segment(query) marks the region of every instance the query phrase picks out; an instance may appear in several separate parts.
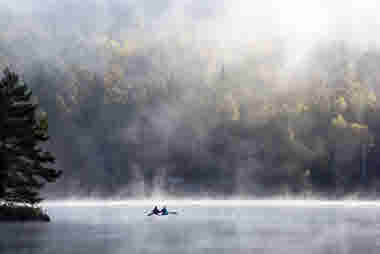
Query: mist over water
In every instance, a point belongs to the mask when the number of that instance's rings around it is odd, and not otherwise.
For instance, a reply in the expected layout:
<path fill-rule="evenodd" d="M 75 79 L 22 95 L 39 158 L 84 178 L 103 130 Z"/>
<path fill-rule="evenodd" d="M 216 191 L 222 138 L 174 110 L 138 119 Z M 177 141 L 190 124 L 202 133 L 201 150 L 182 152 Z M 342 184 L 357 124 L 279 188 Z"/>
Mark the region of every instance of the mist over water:
<path fill-rule="evenodd" d="M 116 207 L 120 206 L 137 207 L 147 206 L 152 207 L 156 205 L 164 206 L 163 205 L 178 207 L 192 207 L 196 206 L 209 207 L 288 207 L 315 208 L 376 208 L 380 206 L 380 203 L 376 201 L 369 201 L 348 199 L 344 200 L 292 199 L 281 198 L 279 199 L 271 198 L 273 199 L 231 199 L 225 200 L 197 198 L 188 199 L 174 199 L 166 197 L 162 197 L 157 199 L 124 200 L 118 199 L 101 200 L 99 199 L 73 199 L 44 201 L 43 204 L 48 207 Z"/>
<path fill-rule="evenodd" d="M 0 69 L 9 66 L 23 78 L 48 116 L 50 141 L 47 146 L 57 157 L 57 168 L 63 169 L 63 177 L 56 183 L 47 185 L 42 194 L 48 199 L 41 204 L 52 218 L 52 223 L 3 223 L 0 228 L 0 254 L 155 253 L 289 253 L 336 254 L 379 253 L 380 240 L 380 204 L 377 200 L 380 183 L 380 102 L 380 4 L 375 0 L 350 1 L 254 0 L 25 0 L 0 0 Z M 167 207 L 179 215 L 159 216 L 145 216 L 155 205 Z"/>
<path fill-rule="evenodd" d="M 345 206 L 343 202 L 321 205 L 317 202 L 293 201 L 231 201 L 211 201 L 209 206 L 207 203 L 172 201 L 165 203 L 171 211 L 178 211 L 180 215 L 172 215 L 160 217 L 153 216 L 149 217 L 142 213 L 151 209 L 153 201 L 127 201 L 107 206 L 105 202 L 90 203 L 82 202 L 46 204 L 46 208 L 53 219 L 52 223 L 44 224 L 35 223 L 27 224 L 1 224 L 0 252 L 7 254 L 16 253 L 70 253 L 159 253 L 250 253 L 254 252 L 267 253 L 324 253 L 352 254 L 360 252 L 374 254 L 379 252 L 378 242 L 379 208 L 375 206 Z"/>

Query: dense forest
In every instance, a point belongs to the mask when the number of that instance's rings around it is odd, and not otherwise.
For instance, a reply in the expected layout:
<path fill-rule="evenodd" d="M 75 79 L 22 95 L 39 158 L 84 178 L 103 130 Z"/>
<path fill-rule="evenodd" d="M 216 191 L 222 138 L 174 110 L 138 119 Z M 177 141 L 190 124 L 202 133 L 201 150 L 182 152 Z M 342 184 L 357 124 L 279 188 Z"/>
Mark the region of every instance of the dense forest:
<path fill-rule="evenodd" d="M 213 44 L 197 40 L 197 29 L 210 23 L 207 12 L 192 18 L 198 22 L 188 29 L 154 33 L 158 13 L 146 11 L 144 20 L 130 9 L 121 7 L 111 0 L 114 18 L 102 23 L 85 15 L 73 5 L 61 5 L 62 10 L 53 15 L 48 11 L 18 13 L 12 9 L 0 9 L 0 68 L 9 67 L 19 73 L 33 91 L 34 97 L 48 117 L 50 141 L 47 147 L 56 154 L 58 167 L 64 170 L 61 179 L 45 190 L 53 197 L 139 197 L 157 195 L 227 197 L 237 195 L 257 196 L 274 195 L 326 195 L 341 196 L 359 193 L 375 195 L 380 179 L 380 106 L 377 98 L 380 94 L 380 48 L 373 46 L 364 49 L 342 40 L 333 40 L 316 44 L 297 67 L 289 68 L 289 55 L 282 40 L 264 37 L 250 41 L 242 51 L 230 50 L 221 57 L 223 51 Z M 88 13 L 94 13 L 99 10 L 84 0 Z"/>

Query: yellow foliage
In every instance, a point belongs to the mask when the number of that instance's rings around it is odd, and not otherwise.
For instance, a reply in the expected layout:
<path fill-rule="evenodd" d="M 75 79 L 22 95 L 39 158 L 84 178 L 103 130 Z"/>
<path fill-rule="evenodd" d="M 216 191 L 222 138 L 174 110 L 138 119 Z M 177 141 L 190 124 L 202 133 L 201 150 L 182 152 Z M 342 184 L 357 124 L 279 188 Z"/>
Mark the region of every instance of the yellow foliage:
<path fill-rule="evenodd" d="M 351 128 L 359 130 L 368 129 L 368 127 L 369 126 L 358 123 L 352 123 L 351 126 Z"/>
<path fill-rule="evenodd" d="M 263 108 L 265 112 L 272 112 L 273 110 L 273 106 L 271 105 L 264 105 L 264 108 Z"/>
<path fill-rule="evenodd" d="M 364 134 L 368 133 L 368 126 L 363 124 L 357 123 L 352 123 L 350 126 L 352 130 L 355 134 Z"/>
<path fill-rule="evenodd" d="M 344 112 L 347 108 L 347 104 L 344 97 L 343 96 L 339 96 L 339 97 L 336 101 L 336 105 L 339 111 Z"/>
<path fill-rule="evenodd" d="M 375 104 L 377 102 L 377 98 L 375 93 L 371 92 L 369 92 L 368 97 L 369 104 Z"/>
<path fill-rule="evenodd" d="M 240 112 L 238 108 L 236 107 L 234 107 L 233 110 L 232 119 L 233 121 L 237 121 L 240 120 Z"/>
<path fill-rule="evenodd" d="M 339 115 L 336 116 L 338 117 L 333 118 L 332 121 L 332 125 L 336 127 L 343 128 L 347 127 L 347 123 L 346 121 L 340 113 Z"/>
<path fill-rule="evenodd" d="M 231 120 L 235 121 L 240 120 L 240 111 L 238 103 L 234 99 L 232 95 L 228 96 L 227 95 L 226 99 L 231 108 L 232 113 Z"/>
<path fill-rule="evenodd" d="M 298 103 L 296 107 L 297 113 L 300 113 L 305 112 L 309 110 L 309 106 L 306 105 L 302 103 Z"/>
<path fill-rule="evenodd" d="M 120 49 L 121 48 L 120 43 L 114 40 L 109 40 L 110 46 L 115 49 Z"/>
<path fill-rule="evenodd" d="M 108 42 L 109 47 L 112 51 L 120 56 L 124 56 L 125 57 L 132 54 L 134 52 L 138 49 L 142 47 L 142 45 L 140 45 L 144 42 L 138 41 L 126 40 L 122 43 L 112 40 L 109 40 L 109 44 Z"/>
<path fill-rule="evenodd" d="M 359 89 L 361 86 L 360 82 L 358 81 L 352 81 L 351 84 L 353 88 Z"/>
<path fill-rule="evenodd" d="M 240 106 L 235 100 L 231 94 L 227 95 L 222 98 L 222 104 L 220 104 L 220 112 L 222 112 L 226 115 L 229 120 L 231 120 L 235 121 L 240 120 Z"/>
<path fill-rule="evenodd" d="M 110 39 L 105 36 L 101 36 L 97 38 L 97 43 L 104 46 L 106 48 L 110 50 L 118 55 L 123 56 L 127 56 L 131 54 L 131 52 L 135 51 L 137 47 L 138 43 L 137 42 L 135 43 L 126 39 L 123 44 L 115 40 Z"/>
<path fill-rule="evenodd" d="M 140 46 L 138 41 L 125 40 L 123 44 L 123 47 L 120 48 L 119 53 L 120 55 L 125 56 L 131 55 L 131 54 L 139 48 L 139 46 L 142 47 Z M 141 45 L 141 42 L 140 43 Z"/>

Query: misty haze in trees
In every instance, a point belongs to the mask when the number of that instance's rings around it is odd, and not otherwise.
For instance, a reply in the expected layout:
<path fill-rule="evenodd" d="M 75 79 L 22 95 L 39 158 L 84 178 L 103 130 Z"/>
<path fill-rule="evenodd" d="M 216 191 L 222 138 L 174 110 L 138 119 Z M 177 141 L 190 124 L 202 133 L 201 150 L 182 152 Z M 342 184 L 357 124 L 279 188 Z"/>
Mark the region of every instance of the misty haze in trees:
<path fill-rule="evenodd" d="M 34 205 L 42 200 L 39 196 L 38 190 L 42 188 L 45 182 L 54 182 L 62 172 L 46 166 L 47 163 L 53 163 L 55 159 L 51 153 L 42 149 L 40 144 L 48 140 L 47 131 L 47 121 L 46 117 L 37 115 L 37 105 L 31 101 L 31 92 L 26 85 L 21 82 L 16 74 L 9 71 L 9 69 L 5 69 L 3 77 L 0 81 L 0 131 L 1 135 L 0 146 L 0 200 L 8 202 L 27 203 Z"/>
<path fill-rule="evenodd" d="M 55 139 L 46 146 L 57 155 L 57 163 L 65 172 L 58 184 L 46 188 L 50 196 L 101 196 L 136 197 L 164 195 L 206 195 L 210 196 L 300 194 L 347 195 L 358 192 L 376 194 L 380 174 L 377 169 L 380 165 L 380 110 L 377 98 L 380 94 L 380 40 L 367 32 L 369 27 L 375 28 L 379 23 L 371 8 L 341 7 L 330 4 L 330 23 L 314 23 L 325 12 L 313 5 L 304 12 L 311 15 L 299 17 L 289 10 L 306 6 L 293 6 L 289 1 L 275 1 L 281 12 L 254 1 L 99 1 L 65 1 L 40 5 L 24 0 L 14 4 L 0 4 L 0 45 L 0 67 L 11 65 L 28 83 L 49 117 L 49 133 Z M 334 17 L 346 17 L 339 12 L 345 12 L 350 18 L 373 17 L 373 23 L 356 25 L 345 20 L 334 21 Z M 288 7 L 279 2 L 289 2 Z"/>

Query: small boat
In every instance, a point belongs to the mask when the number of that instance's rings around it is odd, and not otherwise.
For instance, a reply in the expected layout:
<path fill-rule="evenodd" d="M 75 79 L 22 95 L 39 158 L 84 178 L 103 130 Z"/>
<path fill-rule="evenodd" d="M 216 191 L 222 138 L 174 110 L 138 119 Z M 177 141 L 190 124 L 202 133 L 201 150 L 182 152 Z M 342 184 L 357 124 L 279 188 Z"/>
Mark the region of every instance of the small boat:
<path fill-rule="evenodd" d="M 174 215 L 178 215 L 178 212 L 174 211 L 170 211 L 172 212 L 168 212 L 164 214 L 155 214 L 152 212 L 148 213 L 147 216 L 157 215 L 158 216 Z"/>
<path fill-rule="evenodd" d="M 163 216 L 171 214 L 176 215 L 178 215 L 178 212 L 174 211 L 173 212 L 169 212 L 165 214 L 161 214 L 160 216 Z"/>

